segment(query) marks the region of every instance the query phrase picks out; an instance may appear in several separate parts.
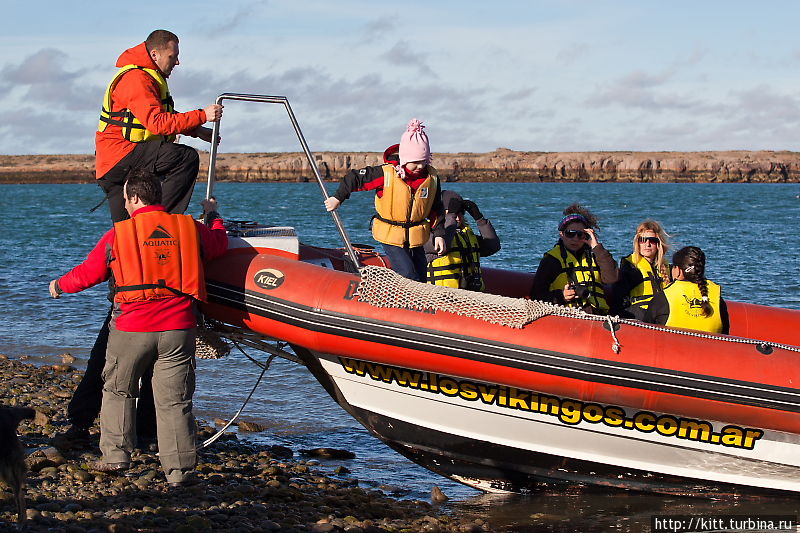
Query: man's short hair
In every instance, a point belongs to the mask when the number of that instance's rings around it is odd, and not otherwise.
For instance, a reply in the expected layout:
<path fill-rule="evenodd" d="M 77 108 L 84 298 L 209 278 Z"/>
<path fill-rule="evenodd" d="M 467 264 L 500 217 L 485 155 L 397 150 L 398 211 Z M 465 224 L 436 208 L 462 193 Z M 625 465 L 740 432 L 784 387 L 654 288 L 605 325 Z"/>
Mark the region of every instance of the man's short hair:
<path fill-rule="evenodd" d="M 178 43 L 179 41 L 178 37 L 173 33 L 167 30 L 159 29 L 150 33 L 145 42 L 148 54 L 154 50 L 162 50 L 166 48 L 169 42 L 173 42 Z"/>
<path fill-rule="evenodd" d="M 131 171 L 128 175 L 125 184 L 125 191 L 128 198 L 131 198 L 136 195 L 142 203 L 146 205 L 152 205 L 161 204 L 162 198 L 162 189 L 160 180 L 152 171 L 142 168 L 138 168 Z"/>

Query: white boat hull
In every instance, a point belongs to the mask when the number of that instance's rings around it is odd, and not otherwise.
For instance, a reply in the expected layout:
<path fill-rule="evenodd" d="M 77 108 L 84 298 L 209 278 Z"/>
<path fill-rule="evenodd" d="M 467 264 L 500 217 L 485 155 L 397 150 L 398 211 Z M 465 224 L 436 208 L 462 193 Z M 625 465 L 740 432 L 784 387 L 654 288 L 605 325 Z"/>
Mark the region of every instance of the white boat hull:
<path fill-rule="evenodd" d="M 542 484 L 557 482 L 609 485 L 623 488 L 682 494 L 745 492 L 754 489 L 800 492 L 800 438 L 795 434 L 746 428 L 737 434 L 723 421 L 695 421 L 711 426 L 711 432 L 691 431 L 692 425 L 673 430 L 672 419 L 680 425 L 682 418 L 665 413 L 654 413 L 627 406 L 603 406 L 562 399 L 559 408 L 530 409 L 532 391 L 515 390 L 503 400 L 485 392 L 510 392 L 499 384 L 466 382 L 456 377 L 436 375 L 323 354 L 314 354 L 324 374 L 336 388 L 334 397 L 364 425 L 398 451 L 429 468 L 468 485 L 490 492 L 524 492 Z M 599 415 L 619 415 L 623 411 L 622 421 L 615 417 L 598 421 Z M 527 408 L 522 408 L 520 398 L 528 398 Z"/>

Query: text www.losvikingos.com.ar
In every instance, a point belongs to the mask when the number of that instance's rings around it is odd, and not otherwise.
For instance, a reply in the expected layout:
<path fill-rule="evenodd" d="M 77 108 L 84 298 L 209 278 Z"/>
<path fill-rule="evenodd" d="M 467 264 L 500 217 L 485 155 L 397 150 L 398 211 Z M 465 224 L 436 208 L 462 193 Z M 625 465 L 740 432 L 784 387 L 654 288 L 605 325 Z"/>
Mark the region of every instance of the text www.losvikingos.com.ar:
<path fill-rule="evenodd" d="M 609 406 L 541 394 L 508 386 L 488 384 L 458 379 L 447 376 L 340 357 L 339 361 L 345 371 L 351 374 L 399 386 L 462 399 L 471 402 L 478 402 L 510 409 L 551 415 L 566 425 L 576 425 L 581 423 L 600 424 L 610 427 L 642 432 L 735 448 L 753 449 L 764 432 L 758 429 L 727 425 L 715 433 L 712 422 L 669 415 L 660 415 L 647 411 L 640 411 L 628 416 L 624 408 L 617 406 Z"/>

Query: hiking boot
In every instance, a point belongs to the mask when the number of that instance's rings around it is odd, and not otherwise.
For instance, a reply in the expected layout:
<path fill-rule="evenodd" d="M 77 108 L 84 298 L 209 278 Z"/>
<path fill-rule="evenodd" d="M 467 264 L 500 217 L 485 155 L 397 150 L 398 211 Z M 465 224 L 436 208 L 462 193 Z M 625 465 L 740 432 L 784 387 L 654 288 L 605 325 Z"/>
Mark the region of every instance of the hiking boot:
<path fill-rule="evenodd" d="M 194 471 L 181 472 L 173 469 L 167 477 L 167 481 L 170 488 L 178 488 L 196 485 L 201 482 Z"/>
<path fill-rule="evenodd" d="M 51 439 L 51 444 L 57 448 L 67 449 L 88 447 L 90 443 L 90 436 L 88 428 L 72 425 L 64 432 L 56 435 Z"/>

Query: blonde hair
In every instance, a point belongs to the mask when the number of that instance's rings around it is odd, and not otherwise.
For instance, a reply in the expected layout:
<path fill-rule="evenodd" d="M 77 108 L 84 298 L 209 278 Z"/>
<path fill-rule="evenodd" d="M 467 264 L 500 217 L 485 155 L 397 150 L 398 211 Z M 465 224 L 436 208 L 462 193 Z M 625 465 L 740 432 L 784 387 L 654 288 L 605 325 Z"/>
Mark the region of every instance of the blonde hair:
<path fill-rule="evenodd" d="M 632 256 L 634 264 L 638 263 L 642 256 L 639 252 L 639 238 L 644 231 L 651 231 L 655 233 L 660 241 L 653 264 L 655 270 L 665 284 L 670 282 L 670 269 L 666 261 L 667 253 L 670 247 L 668 239 L 669 235 L 663 228 L 660 223 L 652 219 L 647 219 L 638 225 L 633 240 L 633 252 Z"/>

